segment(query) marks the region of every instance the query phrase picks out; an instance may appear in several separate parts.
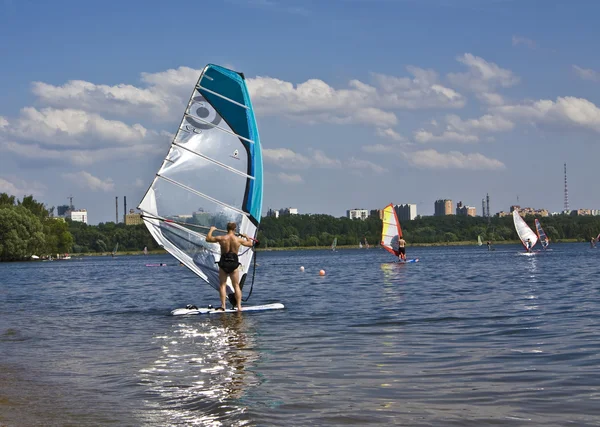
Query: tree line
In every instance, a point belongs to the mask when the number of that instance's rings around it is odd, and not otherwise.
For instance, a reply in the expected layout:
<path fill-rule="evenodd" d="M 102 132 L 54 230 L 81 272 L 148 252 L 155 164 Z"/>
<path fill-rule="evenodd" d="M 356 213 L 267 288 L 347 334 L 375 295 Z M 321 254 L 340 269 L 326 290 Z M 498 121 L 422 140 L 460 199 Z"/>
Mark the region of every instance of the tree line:
<path fill-rule="evenodd" d="M 258 238 L 263 247 L 328 246 L 337 238 L 337 244 L 356 246 L 367 243 L 378 245 L 381 239 L 382 221 L 376 217 L 371 217 L 364 220 L 334 217 L 320 214 L 315 215 L 305 214 L 262 218 Z M 519 240 L 514 227 L 512 216 L 488 218 L 450 215 L 418 217 L 410 221 L 402 221 L 403 238 L 409 243 L 426 244 L 476 241 L 479 235 L 484 241 L 501 242 Z M 581 241 L 588 241 L 600 233 L 600 216 L 578 216 L 562 215 L 546 217 L 531 216 L 524 217 L 529 226 L 535 231 L 534 219 L 538 218 L 551 241 L 558 241 L 566 239 L 575 239 Z"/>
<path fill-rule="evenodd" d="M 145 246 L 150 250 L 160 249 L 143 224 L 130 226 L 120 223 L 109 222 L 92 225 L 51 217 L 51 210 L 28 195 L 21 200 L 0 192 L 0 261 L 10 261 L 27 259 L 34 255 L 42 256 L 69 253 L 109 253 L 119 243 L 119 251 L 141 251 Z M 263 218 L 257 235 L 262 248 L 307 247 L 330 246 L 336 237 L 339 246 L 378 245 L 381 238 L 382 221 L 376 217 L 370 217 L 364 220 L 335 217 L 323 214 L 305 214 Z M 449 215 L 437 217 L 430 216 L 402 222 L 403 235 L 409 244 L 425 244 L 476 241 L 478 236 L 493 243 L 518 240 L 511 216 L 487 218 Z M 579 216 L 559 215 L 548 217 L 537 217 L 551 241 L 570 239 L 588 241 L 600 233 L 600 216 Z M 534 216 L 526 216 L 525 221 L 534 229 Z"/>

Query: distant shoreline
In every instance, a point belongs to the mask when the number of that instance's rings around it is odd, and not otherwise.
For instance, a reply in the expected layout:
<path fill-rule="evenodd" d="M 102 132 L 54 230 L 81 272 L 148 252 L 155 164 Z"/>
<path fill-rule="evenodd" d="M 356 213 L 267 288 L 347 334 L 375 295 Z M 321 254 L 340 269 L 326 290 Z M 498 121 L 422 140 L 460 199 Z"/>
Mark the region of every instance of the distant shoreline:
<path fill-rule="evenodd" d="M 425 243 L 418 243 L 408 244 L 406 248 L 415 247 L 437 247 L 460 246 L 477 246 L 477 241 L 462 241 L 460 242 L 447 242 Z M 257 247 L 256 252 L 281 251 L 325 250 L 330 250 L 331 246 L 297 246 L 293 247 L 279 247 L 267 248 Z M 87 252 L 85 253 L 75 253 L 70 254 L 72 258 L 81 257 L 97 256 L 102 257 L 111 257 L 112 252 L 98 253 L 100 252 Z M 144 251 L 120 251 L 114 256 L 144 256 Z M 337 245 L 336 250 L 369 250 L 365 248 L 360 248 L 354 245 Z M 576 239 L 563 239 L 555 241 L 550 244 L 569 243 L 587 243 Z M 518 244 L 522 242 L 515 240 L 510 241 L 493 242 L 491 246 Z M 167 250 L 159 249 L 149 251 L 147 255 L 161 255 L 168 254 Z M 373 249 L 380 248 L 380 245 L 373 245 L 368 249 Z M 486 246 L 485 242 L 482 246 Z"/>

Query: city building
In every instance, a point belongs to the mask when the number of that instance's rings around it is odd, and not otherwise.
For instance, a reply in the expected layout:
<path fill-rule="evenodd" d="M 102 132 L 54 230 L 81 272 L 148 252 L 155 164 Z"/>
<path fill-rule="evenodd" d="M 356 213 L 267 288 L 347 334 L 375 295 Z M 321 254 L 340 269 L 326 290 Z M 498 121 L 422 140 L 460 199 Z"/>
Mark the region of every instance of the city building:
<path fill-rule="evenodd" d="M 86 209 L 79 209 L 77 210 L 73 210 L 69 212 L 69 216 L 72 221 L 77 222 L 82 222 L 86 224 L 88 220 L 87 213 Z"/>
<path fill-rule="evenodd" d="M 277 218 L 279 217 L 279 211 L 271 209 L 270 208 L 267 212 L 266 216 L 268 217 L 272 217 Z"/>
<path fill-rule="evenodd" d="M 372 217 L 376 218 L 383 219 L 383 210 L 381 209 L 373 209 L 375 210 L 370 210 L 369 216 Z"/>
<path fill-rule="evenodd" d="M 462 201 L 457 202 L 456 211 L 456 215 L 459 216 L 476 216 L 476 208 L 472 206 L 469 206 L 463 205 Z"/>
<path fill-rule="evenodd" d="M 592 215 L 592 210 L 588 209 L 578 209 L 576 210 L 572 210 L 570 214 L 572 215 L 570 216 L 587 216 Z"/>
<path fill-rule="evenodd" d="M 400 204 L 393 206 L 399 221 L 407 221 L 415 219 L 417 216 L 417 204 Z"/>
<path fill-rule="evenodd" d="M 289 207 L 291 208 L 283 208 L 279 210 L 279 214 L 280 216 L 287 215 L 296 215 L 298 214 L 298 210 L 297 208 L 293 208 Z"/>
<path fill-rule="evenodd" d="M 125 215 L 125 224 L 126 226 L 131 225 L 135 225 L 142 224 L 143 220 L 140 213 L 135 213 L 134 209 L 130 209 L 128 214 Z"/>
<path fill-rule="evenodd" d="M 354 208 L 356 209 L 347 210 L 347 217 L 351 219 L 358 219 L 365 220 L 369 215 L 369 211 L 365 209 L 360 209 Z"/>
<path fill-rule="evenodd" d="M 452 200 L 448 199 L 440 199 L 435 201 L 434 206 L 434 216 L 437 216 L 452 215 Z"/>
<path fill-rule="evenodd" d="M 59 217 L 63 217 L 66 216 L 67 212 L 69 211 L 70 207 L 69 205 L 62 205 L 57 207 L 57 214 Z"/>

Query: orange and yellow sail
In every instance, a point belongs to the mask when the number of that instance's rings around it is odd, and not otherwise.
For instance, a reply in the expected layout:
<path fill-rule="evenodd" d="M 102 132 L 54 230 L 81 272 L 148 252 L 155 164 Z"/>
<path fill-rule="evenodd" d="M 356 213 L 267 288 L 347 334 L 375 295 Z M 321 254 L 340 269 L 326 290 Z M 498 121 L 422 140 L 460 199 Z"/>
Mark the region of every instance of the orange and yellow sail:
<path fill-rule="evenodd" d="M 382 222 L 383 222 L 381 242 L 381 246 L 396 256 L 399 256 L 398 241 L 402 236 L 402 232 L 393 203 L 384 208 Z"/>

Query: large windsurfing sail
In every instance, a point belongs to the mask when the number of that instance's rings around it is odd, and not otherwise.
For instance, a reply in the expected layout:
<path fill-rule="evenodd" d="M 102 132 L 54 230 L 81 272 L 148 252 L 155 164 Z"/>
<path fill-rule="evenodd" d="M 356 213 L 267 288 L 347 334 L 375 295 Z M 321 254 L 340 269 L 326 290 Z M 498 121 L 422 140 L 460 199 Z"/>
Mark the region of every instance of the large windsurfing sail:
<path fill-rule="evenodd" d="M 402 236 L 402 232 L 393 203 L 384 208 L 382 222 L 383 224 L 382 229 L 381 246 L 391 253 L 398 257 L 399 254 L 399 240 Z"/>
<path fill-rule="evenodd" d="M 540 222 L 536 217 L 535 222 L 535 223 L 537 234 L 537 235 L 541 244 L 544 249 L 548 247 L 549 243 L 549 240 L 546 234 L 541 226 Z"/>
<path fill-rule="evenodd" d="M 528 249 L 527 244 L 527 240 L 530 240 L 531 243 L 529 249 L 534 247 L 538 240 L 537 236 L 526 223 L 519 213 L 516 208 L 513 212 L 513 219 L 516 231 L 525 249 Z"/>
<path fill-rule="evenodd" d="M 220 258 L 220 246 L 215 243 L 207 243 L 206 239 L 210 226 L 216 226 L 218 230 L 225 230 L 229 222 L 237 223 L 237 231 L 255 238 L 260 220 L 262 207 L 263 185 L 262 155 L 256 121 L 245 79 L 243 74 L 210 63 L 203 70 L 194 88 L 173 141 L 163 162 L 139 206 L 146 226 L 156 241 L 182 263 L 217 290 L 219 286 L 219 271 L 216 263 Z M 241 246 L 238 254 L 240 264 L 240 283 L 242 287 L 253 256 L 253 249 Z M 234 293 L 229 282 L 228 294 Z"/>

